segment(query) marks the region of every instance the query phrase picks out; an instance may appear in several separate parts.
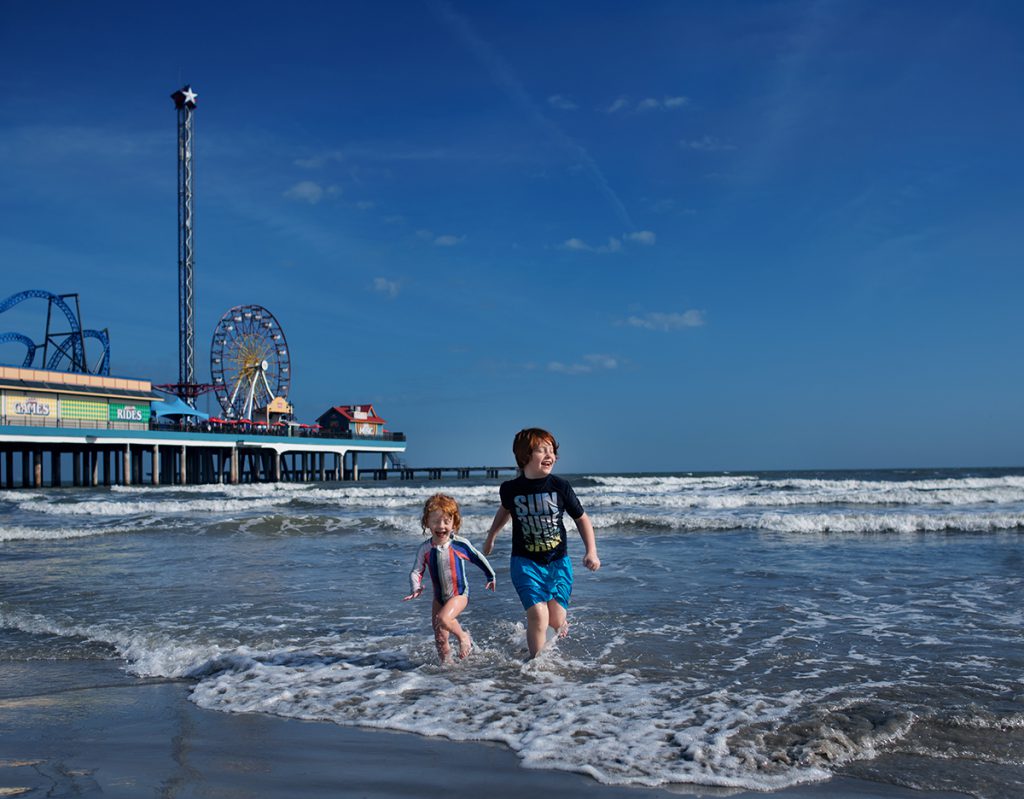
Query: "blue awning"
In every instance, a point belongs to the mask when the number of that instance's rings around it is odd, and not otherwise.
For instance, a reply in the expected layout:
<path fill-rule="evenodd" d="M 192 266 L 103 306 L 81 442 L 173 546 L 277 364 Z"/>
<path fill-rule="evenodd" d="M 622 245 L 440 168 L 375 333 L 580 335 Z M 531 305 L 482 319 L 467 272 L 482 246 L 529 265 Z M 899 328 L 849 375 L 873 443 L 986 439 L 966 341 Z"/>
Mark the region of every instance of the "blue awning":
<path fill-rule="evenodd" d="M 153 414 L 158 417 L 179 416 L 189 416 L 204 420 L 209 419 L 209 414 L 197 410 L 191 407 L 177 396 L 169 396 L 164 400 L 151 402 L 151 410 Z"/>

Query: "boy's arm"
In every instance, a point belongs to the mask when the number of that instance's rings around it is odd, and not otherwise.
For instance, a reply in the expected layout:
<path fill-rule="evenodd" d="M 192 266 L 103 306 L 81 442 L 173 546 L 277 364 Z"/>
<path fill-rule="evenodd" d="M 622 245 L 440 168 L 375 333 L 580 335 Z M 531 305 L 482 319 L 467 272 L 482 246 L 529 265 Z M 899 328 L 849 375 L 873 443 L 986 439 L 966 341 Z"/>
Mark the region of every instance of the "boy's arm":
<path fill-rule="evenodd" d="M 600 569 L 600 560 L 597 553 L 596 538 L 593 527 L 586 513 L 574 520 L 574 521 L 586 548 L 586 552 L 583 560 L 585 567 L 593 571 Z"/>
<path fill-rule="evenodd" d="M 490 555 L 493 550 L 494 542 L 498 534 L 505 526 L 511 518 L 511 513 L 505 507 L 501 506 L 497 511 L 492 522 L 490 529 L 483 545 L 482 550 L 484 555 Z"/>

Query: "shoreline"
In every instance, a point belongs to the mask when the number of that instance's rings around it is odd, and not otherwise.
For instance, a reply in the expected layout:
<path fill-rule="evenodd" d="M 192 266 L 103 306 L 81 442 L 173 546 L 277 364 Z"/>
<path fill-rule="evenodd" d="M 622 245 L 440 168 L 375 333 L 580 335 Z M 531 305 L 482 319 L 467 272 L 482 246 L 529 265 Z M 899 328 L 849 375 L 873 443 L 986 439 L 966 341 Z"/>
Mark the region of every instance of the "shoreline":
<path fill-rule="evenodd" d="M 98 685 L 50 685 L 37 692 L 0 699 L 0 797 L 95 795 L 133 799 L 145 795 L 168 797 L 256 797 L 271 799 L 357 797 L 368 799 L 411 799 L 455 789 L 472 794 L 485 791 L 489 799 L 518 799 L 535 791 L 554 792 L 562 799 L 677 799 L 681 796 L 806 799 L 961 799 L 965 794 L 915 790 L 843 777 L 769 792 L 687 785 L 655 788 L 605 785 L 579 773 L 524 768 L 515 754 L 501 745 L 485 742 L 459 742 L 394 731 L 352 727 L 259 714 L 229 714 L 200 708 L 187 699 L 191 682 L 141 680 L 123 674 Z M 40 671 L 43 684 L 54 673 L 42 662 L 0 666 L 0 687 L 25 686 L 29 673 Z"/>

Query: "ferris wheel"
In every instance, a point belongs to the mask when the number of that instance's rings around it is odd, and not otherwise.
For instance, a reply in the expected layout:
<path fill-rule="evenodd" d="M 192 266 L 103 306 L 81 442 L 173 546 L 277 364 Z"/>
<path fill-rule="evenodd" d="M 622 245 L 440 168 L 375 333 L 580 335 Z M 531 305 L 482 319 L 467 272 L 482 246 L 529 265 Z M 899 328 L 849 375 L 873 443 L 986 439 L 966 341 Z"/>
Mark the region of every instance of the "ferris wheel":
<path fill-rule="evenodd" d="M 211 350 L 211 375 L 215 393 L 227 419 L 251 419 L 254 410 L 267 407 L 274 399 L 287 397 L 290 381 L 290 358 L 284 332 L 271 312 L 258 305 L 245 305 L 232 308 L 223 315 L 215 328 Z"/>

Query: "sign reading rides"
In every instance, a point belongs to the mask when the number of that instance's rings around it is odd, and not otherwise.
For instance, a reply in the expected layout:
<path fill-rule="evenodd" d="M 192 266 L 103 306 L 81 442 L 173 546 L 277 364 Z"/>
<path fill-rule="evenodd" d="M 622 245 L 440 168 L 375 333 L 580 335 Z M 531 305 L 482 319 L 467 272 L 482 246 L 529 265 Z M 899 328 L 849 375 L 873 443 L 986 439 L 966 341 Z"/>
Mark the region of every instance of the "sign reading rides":
<path fill-rule="evenodd" d="M 117 403 L 111 403 L 109 407 L 109 421 L 124 422 L 140 422 L 145 423 L 149 421 L 150 413 L 150 407 L 146 405 L 141 405 Z"/>

